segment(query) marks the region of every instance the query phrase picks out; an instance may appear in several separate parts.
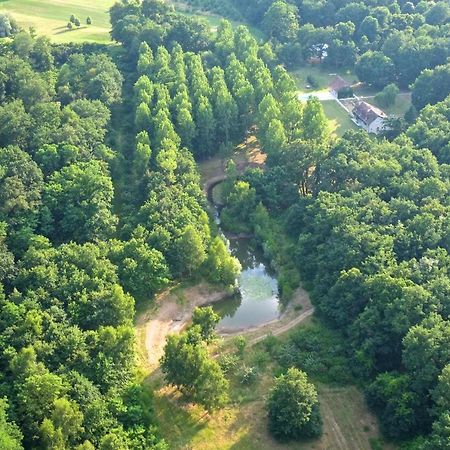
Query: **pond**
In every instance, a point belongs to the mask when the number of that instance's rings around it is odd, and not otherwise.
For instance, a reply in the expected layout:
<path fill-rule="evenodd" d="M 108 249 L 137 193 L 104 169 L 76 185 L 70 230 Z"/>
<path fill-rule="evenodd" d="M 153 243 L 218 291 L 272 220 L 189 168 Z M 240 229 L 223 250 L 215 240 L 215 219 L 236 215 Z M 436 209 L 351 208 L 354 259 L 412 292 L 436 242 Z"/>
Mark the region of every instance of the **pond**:
<path fill-rule="evenodd" d="M 278 283 L 274 272 L 271 268 L 260 247 L 251 239 L 244 239 L 229 239 L 229 247 L 231 254 L 241 262 L 242 270 L 238 278 L 238 293 L 232 297 L 214 304 L 212 308 L 222 317 L 216 329 L 220 331 L 243 329 L 255 327 L 279 318 L 281 311 L 281 305 L 278 292 Z M 220 216 L 215 206 L 216 214 L 216 220 L 220 227 Z M 213 191 L 220 190 L 220 185 L 216 185 Z M 214 194 L 210 198 L 217 199 Z"/>

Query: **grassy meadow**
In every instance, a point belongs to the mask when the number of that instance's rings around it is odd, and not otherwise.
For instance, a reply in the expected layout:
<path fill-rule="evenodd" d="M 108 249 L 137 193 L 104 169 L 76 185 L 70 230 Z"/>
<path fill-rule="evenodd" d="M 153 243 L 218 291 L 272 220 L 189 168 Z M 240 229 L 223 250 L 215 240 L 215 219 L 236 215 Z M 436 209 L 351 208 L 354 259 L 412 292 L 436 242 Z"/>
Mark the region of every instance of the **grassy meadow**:
<path fill-rule="evenodd" d="M 109 8 L 114 4 L 115 0 L 0 0 L 0 11 L 5 11 L 11 14 L 23 28 L 34 27 L 38 35 L 48 35 L 53 42 L 61 43 L 70 42 L 92 42 L 105 43 L 110 40 Z M 72 13 L 80 19 L 81 27 L 68 31 L 67 24 Z M 89 15 L 93 21 L 91 26 L 86 25 L 86 19 Z"/>
<path fill-rule="evenodd" d="M 178 450 L 368 450 L 394 450 L 396 446 L 386 443 L 381 439 L 376 418 L 368 411 L 362 392 L 353 384 L 339 385 L 311 377 L 317 386 L 323 423 L 323 435 L 318 439 L 308 441 L 279 443 L 267 431 L 267 416 L 264 405 L 273 381 L 273 376 L 281 373 L 281 368 L 266 350 L 263 342 L 247 348 L 238 359 L 237 366 L 228 372 L 230 383 L 230 402 L 224 409 L 208 414 L 201 407 L 183 402 L 178 392 L 173 388 L 165 386 L 160 372 L 154 373 L 146 380 L 155 392 L 155 410 L 161 435 L 165 438 L 171 449 Z M 217 343 L 215 351 L 217 355 L 236 354 L 233 340 Z M 240 373 L 246 367 L 257 367 L 257 376 L 252 383 L 243 383 Z M 316 328 L 321 326 L 313 317 L 298 327 Z M 290 334 L 296 332 L 297 328 L 279 338 L 279 342 L 284 342 Z"/>
<path fill-rule="evenodd" d="M 234 28 L 238 27 L 239 25 L 243 25 L 247 26 L 256 39 L 263 42 L 264 37 L 264 33 L 258 28 L 245 23 L 229 19 L 218 14 L 211 12 L 195 8 L 183 1 L 169 0 L 167 1 L 173 5 L 176 11 L 187 16 L 194 17 L 205 20 L 210 26 L 212 32 L 215 33 L 220 22 L 224 18 L 230 22 Z"/>
<path fill-rule="evenodd" d="M 307 93 L 315 91 L 327 90 L 329 85 L 335 78 L 338 75 L 351 84 L 359 82 L 356 76 L 353 72 L 346 70 L 331 69 L 320 65 L 314 65 L 308 64 L 300 68 L 292 71 L 290 73 L 296 83 L 299 93 Z M 308 76 L 313 77 L 317 84 L 317 88 L 307 88 L 306 86 L 309 84 L 307 80 Z"/>

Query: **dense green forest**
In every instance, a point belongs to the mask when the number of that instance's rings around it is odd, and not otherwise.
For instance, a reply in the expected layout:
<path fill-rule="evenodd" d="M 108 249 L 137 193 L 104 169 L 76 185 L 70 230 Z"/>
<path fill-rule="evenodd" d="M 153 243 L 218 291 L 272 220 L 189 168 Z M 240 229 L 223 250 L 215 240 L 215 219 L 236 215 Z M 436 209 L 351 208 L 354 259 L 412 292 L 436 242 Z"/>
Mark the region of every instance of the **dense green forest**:
<path fill-rule="evenodd" d="M 126 450 L 169 449 L 157 430 L 152 393 L 139 377 L 133 322 L 136 306 L 148 305 L 157 294 L 178 280 L 205 280 L 225 288 L 233 287 L 240 268 L 214 225 L 200 181 L 197 163 L 217 154 L 225 157 L 250 134 L 255 134 L 267 160 L 264 168 L 250 168 L 241 174 L 229 163 L 223 196 L 222 226 L 225 230 L 254 234 L 277 271 L 281 294 L 287 301 L 301 282 L 310 291 L 317 314 L 343 339 L 335 353 L 340 356 L 345 341 L 349 376 L 364 386 L 369 407 L 378 415 L 384 435 L 411 450 L 450 450 L 450 95 L 450 7 L 448 2 L 373 1 L 360 3 L 339 0 L 307 1 L 193 1 L 189 3 L 262 27 L 269 41 L 259 43 L 245 26 L 234 27 L 224 19 L 213 34 L 205 21 L 179 14 L 162 0 L 122 1 L 110 8 L 113 45 L 85 44 L 55 44 L 20 29 L 13 20 L 0 15 L 0 25 L 5 29 L 0 44 L 0 448 L 9 450 L 30 449 Z M 411 87 L 414 108 L 399 128 L 378 139 L 358 130 L 336 140 L 316 97 L 304 103 L 297 100 L 295 84 L 287 70 L 316 57 L 325 65 L 353 67 L 361 81 L 370 85 Z M 162 365 L 168 383 L 178 387 L 187 398 L 211 411 L 226 404 L 228 383 L 224 368 L 208 355 L 217 316 L 209 309 L 195 311 L 191 328 L 168 339 Z M 269 429 L 279 439 L 319 436 L 321 428 L 316 389 L 309 381 L 294 336 L 289 357 L 278 355 L 286 371 L 276 378 L 268 400 Z"/>
<path fill-rule="evenodd" d="M 406 87 L 415 80 L 422 70 L 444 64 L 450 53 L 448 25 L 450 14 L 450 6 L 447 1 L 437 1 L 372 0 L 363 2 L 347 0 L 251 0 L 244 2 L 237 0 L 189 0 L 189 4 L 214 11 L 234 19 L 244 20 L 263 29 L 270 38 L 281 61 L 289 67 L 299 66 L 311 58 L 317 58 L 330 67 L 355 67 L 360 80 L 372 84 L 384 86 L 395 81 L 402 87 Z"/>

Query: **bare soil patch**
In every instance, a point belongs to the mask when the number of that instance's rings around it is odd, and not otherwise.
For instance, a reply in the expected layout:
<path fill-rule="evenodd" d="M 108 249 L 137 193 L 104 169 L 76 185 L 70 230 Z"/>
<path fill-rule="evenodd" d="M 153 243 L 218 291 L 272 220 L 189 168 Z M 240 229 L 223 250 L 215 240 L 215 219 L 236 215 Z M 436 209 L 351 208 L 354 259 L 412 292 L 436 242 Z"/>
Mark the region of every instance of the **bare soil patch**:
<path fill-rule="evenodd" d="M 194 286 L 183 288 L 175 288 L 164 292 L 158 297 L 154 306 L 140 315 L 137 320 L 136 324 L 140 338 L 143 342 L 147 353 L 147 365 L 152 369 L 159 367 L 159 360 L 163 354 L 163 350 L 167 336 L 172 333 L 179 333 L 189 323 L 193 311 L 195 307 L 213 303 L 225 298 L 230 294 L 225 290 L 220 290 L 206 283 L 202 283 Z"/>

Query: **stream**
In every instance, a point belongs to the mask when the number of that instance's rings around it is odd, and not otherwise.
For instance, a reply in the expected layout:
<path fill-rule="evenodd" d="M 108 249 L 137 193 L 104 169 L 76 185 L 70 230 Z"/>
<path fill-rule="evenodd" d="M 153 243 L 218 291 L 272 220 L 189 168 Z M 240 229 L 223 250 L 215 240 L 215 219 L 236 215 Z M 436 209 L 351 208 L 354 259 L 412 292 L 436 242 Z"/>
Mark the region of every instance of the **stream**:
<path fill-rule="evenodd" d="M 278 292 L 278 283 L 274 272 L 271 268 L 261 249 L 253 240 L 248 238 L 228 239 L 226 234 L 220 228 L 220 211 L 217 200 L 216 190 L 220 191 L 222 185 L 218 184 L 212 190 L 209 196 L 210 202 L 215 211 L 216 221 L 222 234 L 227 240 L 231 254 L 241 262 L 242 270 L 238 278 L 238 292 L 231 298 L 213 304 L 213 309 L 220 315 L 221 319 L 217 326 L 218 330 L 225 331 L 234 331 L 258 326 L 279 318 L 281 311 L 281 305 Z"/>

